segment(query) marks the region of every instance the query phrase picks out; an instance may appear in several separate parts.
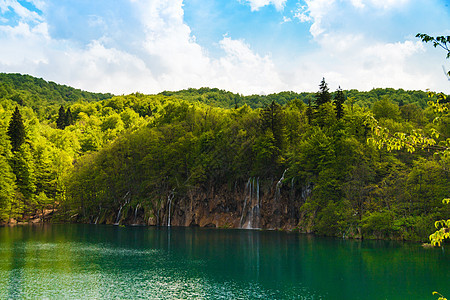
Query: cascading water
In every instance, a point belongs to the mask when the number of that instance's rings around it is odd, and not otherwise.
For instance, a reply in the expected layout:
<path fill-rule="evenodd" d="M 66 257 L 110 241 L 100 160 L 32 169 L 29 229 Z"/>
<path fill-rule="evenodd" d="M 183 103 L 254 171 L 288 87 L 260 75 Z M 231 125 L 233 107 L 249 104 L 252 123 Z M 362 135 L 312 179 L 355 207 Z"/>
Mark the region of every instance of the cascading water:
<path fill-rule="evenodd" d="M 275 199 L 277 202 L 280 198 L 281 194 L 281 188 L 283 181 L 285 178 L 285 174 L 287 170 L 286 168 L 284 172 L 283 172 L 282 176 L 278 182 L 277 181 L 275 195 Z"/>
<path fill-rule="evenodd" d="M 244 192 L 245 196 L 244 204 L 240 221 L 240 228 L 251 229 L 259 228 L 260 218 L 260 195 L 259 178 L 250 177 L 248 181 Z"/>
<path fill-rule="evenodd" d="M 137 213 L 140 206 L 140 204 L 141 203 L 137 204 L 135 209 L 134 216 L 134 224 L 138 224 L 136 223 L 137 217 Z"/>
<path fill-rule="evenodd" d="M 260 211 L 260 193 L 259 178 L 257 178 L 256 181 L 256 204 L 253 209 L 254 211 L 254 218 L 252 226 L 254 228 L 260 228 L 260 222 L 261 218 Z"/>
<path fill-rule="evenodd" d="M 169 193 L 168 198 L 168 219 L 167 226 L 170 227 L 171 225 L 171 210 L 172 200 L 174 197 L 174 190 L 173 190 Z"/>
<path fill-rule="evenodd" d="M 120 219 L 121 214 L 123 205 L 121 205 L 119 210 L 118 213 L 115 224 L 113 225 L 119 225 Z"/>
<path fill-rule="evenodd" d="M 123 207 L 129 203 L 130 199 L 129 197 L 127 198 L 128 194 L 129 196 L 130 191 L 128 191 L 123 198 L 126 201 L 120 206 L 117 216 L 116 221 L 114 225 L 119 225 L 121 214 Z"/>
<path fill-rule="evenodd" d="M 291 180 L 291 186 L 290 197 L 291 201 L 294 201 L 295 199 L 295 190 L 294 186 L 295 178 L 294 176 Z"/>
<path fill-rule="evenodd" d="M 98 224 L 98 220 L 101 213 L 102 207 L 101 209 L 101 204 L 99 207 L 99 212 L 96 218 L 95 222 L 96 226 Z"/>
<path fill-rule="evenodd" d="M 248 196 L 246 196 L 244 200 L 244 205 L 242 211 L 240 222 L 240 228 L 243 228 L 244 223 L 247 212 L 247 208 Z M 250 177 L 247 183 L 246 187 L 244 191 L 245 194 L 249 193 L 249 191 L 251 183 L 251 179 Z"/>
<path fill-rule="evenodd" d="M 304 186 L 302 186 L 302 197 L 303 201 L 307 201 L 305 200 L 310 197 L 312 193 L 313 185 L 312 183 L 309 183 Z"/>
<path fill-rule="evenodd" d="M 160 226 L 160 212 L 161 208 L 160 207 L 157 211 L 157 226 Z"/>

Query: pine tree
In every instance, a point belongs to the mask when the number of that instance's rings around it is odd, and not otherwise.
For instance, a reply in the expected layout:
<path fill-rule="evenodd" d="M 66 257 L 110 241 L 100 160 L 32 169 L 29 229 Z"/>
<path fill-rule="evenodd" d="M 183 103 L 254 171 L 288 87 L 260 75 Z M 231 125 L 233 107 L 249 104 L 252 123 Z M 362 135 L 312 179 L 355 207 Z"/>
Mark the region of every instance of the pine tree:
<path fill-rule="evenodd" d="M 336 112 L 336 117 L 338 120 L 342 118 L 344 114 L 343 105 L 343 104 L 345 101 L 345 96 L 342 90 L 339 85 L 339 87 L 335 96 L 335 101 L 334 101 Z"/>
<path fill-rule="evenodd" d="M 323 127 L 327 124 L 327 117 L 329 109 L 327 109 L 326 104 L 329 104 L 331 101 L 331 94 L 329 93 L 329 89 L 327 83 L 326 83 L 324 78 L 323 78 L 319 86 L 319 91 L 316 93 L 315 98 L 315 103 L 314 107 L 316 111 L 315 112 L 314 120 L 318 126 Z"/>
<path fill-rule="evenodd" d="M 61 106 L 59 110 L 58 117 L 56 121 L 56 125 L 58 129 L 64 129 L 66 125 L 66 114 L 63 106 Z"/>
<path fill-rule="evenodd" d="M 65 127 L 68 126 L 72 125 L 73 123 L 73 119 L 72 114 L 70 110 L 70 108 L 68 108 L 65 114 L 65 119 L 64 121 Z"/>
<path fill-rule="evenodd" d="M 315 107 L 318 108 L 322 105 L 331 101 L 331 94 L 329 93 L 329 89 L 327 83 L 326 83 L 324 78 L 323 78 L 319 86 L 319 90 L 316 94 L 315 96 L 316 98 L 315 103 Z"/>
<path fill-rule="evenodd" d="M 25 141 L 25 126 L 24 126 L 20 112 L 17 105 L 10 121 L 9 126 L 7 132 L 8 136 L 9 136 L 13 152 L 16 152 Z"/>

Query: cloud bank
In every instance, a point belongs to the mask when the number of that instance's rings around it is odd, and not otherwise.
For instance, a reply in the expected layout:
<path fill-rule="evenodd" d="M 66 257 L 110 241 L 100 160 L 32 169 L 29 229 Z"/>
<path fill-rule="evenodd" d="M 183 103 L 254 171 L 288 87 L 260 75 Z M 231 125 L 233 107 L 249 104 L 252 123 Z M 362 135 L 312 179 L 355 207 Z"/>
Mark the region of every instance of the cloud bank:
<path fill-rule="evenodd" d="M 284 90 L 305 91 L 315 91 L 323 76 L 334 90 L 339 85 L 346 89 L 354 88 L 368 90 L 374 87 L 401 87 L 407 89 L 431 89 L 442 90 L 443 82 L 447 83 L 440 70 L 434 72 L 433 64 L 442 61 L 443 54 L 437 52 L 430 56 L 424 46 L 412 37 L 397 41 L 385 42 L 357 30 L 351 33 L 338 25 L 346 9 L 351 8 L 355 14 L 364 17 L 364 10 L 373 10 L 381 14 L 408 4 L 409 0 L 391 1 L 367 0 L 313 0 L 299 1 L 295 10 L 286 11 L 287 0 L 247 0 L 243 5 L 255 13 L 271 5 L 275 7 L 284 23 L 297 22 L 295 26 L 308 26 L 311 35 L 308 42 L 315 45 L 315 51 L 301 52 L 295 60 L 283 61 L 283 57 L 274 57 L 269 48 L 264 52 L 258 53 L 246 40 L 233 38 L 224 32 L 217 45 L 223 53 L 218 56 L 210 55 L 207 48 L 199 44 L 185 20 L 182 0 L 122 0 L 117 10 L 100 10 L 93 4 L 87 4 L 83 11 L 71 12 L 70 6 L 39 0 L 28 0 L 25 4 L 16 0 L 0 0 L 0 72 L 21 72 L 91 91 L 110 92 L 118 94 L 135 92 L 156 93 L 165 90 L 175 90 L 193 87 L 210 86 L 245 94 L 280 92 Z M 87 16 L 79 23 L 73 23 L 69 13 Z M 96 2 L 108 5 L 108 1 L 100 0 Z M 429 61 L 433 63 L 423 64 L 424 59 Z"/>

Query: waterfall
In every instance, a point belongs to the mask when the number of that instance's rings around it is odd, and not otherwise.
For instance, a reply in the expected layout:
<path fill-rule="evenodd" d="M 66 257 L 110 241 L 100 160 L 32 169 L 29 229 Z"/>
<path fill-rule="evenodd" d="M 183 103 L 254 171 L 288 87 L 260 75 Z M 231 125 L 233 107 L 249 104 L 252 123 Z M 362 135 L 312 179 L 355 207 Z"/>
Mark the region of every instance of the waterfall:
<path fill-rule="evenodd" d="M 260 191 L 259 180 L 259 176 L 257 179 L 257 201 L 259 207 L 260 204 Z"/>
<path fill-rule="evenodd" d="M 123 198 L 125 201 L 120 207 L 118 213 L 115 224 L 113 225 L 119 225 L 121 214 L 123 207 L 129 203 L 130 199 L 130 198 L 127 199 L 128 194 L 129 196 L 130 191 L 128 191 Z"/>
<path fill-rule="evenodd" d="M 121 213 L 122 211 L 123 205 L 121 205 L 119 210 L 118 213 L 115 224 L 113 225 L 119 225 Z"/>
<path fill-rule="evenodd" d="M 174 190 L 173 190 L 169 193 L 168 198 L 168 219 L 167 226 L 170 227 L 171 225 L 171 208 L 172 200 L 174 197 Z"/>
<path fill-rule="evenodd" d="M 248 211 L 248 220 L 247 224 L 246 229 L 253 229 L 252 224 L 253 226 L 253 210 L 254 204 L 253 204 L 254 186 L 254 178 L 251 178 L 250 184 L 249 197 L 249 203 L 250 203 Z"/>
<path fill-rule="evenodd" d="M 313 184 L 311 183 L 309 183 L 304 186 L 302 186 L 302 197 L 303 201 L 306 201 L 307 198 L 311 196 L 313 187 Z"/>
<path fill-rule="evenodd" d="M 275 200 L 278 201 L 281 195 L 281 189 L 282 183 L 285 178 L 285 174 L 287 170 L 286 168 L 285 170 L 282 175 L 282 176 L 279 180 L 276 185 Z"/>
<path fill-rule="evenodd" d="M 291 201 L 295 201 L 295 191 L 294 184 L 295 178 L 294 176 L 291 180 L 291 191 L 290 193 Z"/>
<path fill-rule="evenodd" d="M 99 217 L 101 213 L 102 207 L 101 209 L 101 204 L 99 207 L 99 212 L 95 221 L 96 226 L 97 225 Z"/>
<path fill-rule="evenodd" d="M 240 222 L 240 228 L 242 228 L 244 224 L 245 219 L 247 212 L 247 206 L 248 196 L 245 196 L 244 203 L 244 205 L 242 211 Z M 250 193 L 249 190 L 250 190 L 251 180 L 253 178 L 249 178 L 248 182 L 247 183 L 246 187 L 244 191 L 244 194 Z"/>
<path fill-rule="evenodd" d="M 157 211 L 157 223 L 156 221 L 158 227 L 159 225 L 160 227 L 160 212 L 161 208 L 160 207 Z"/>
<path fill-rule="evenodd" d="M 134 216 L 134 224 L 136 224 L 137 216 L 138 208 L 140 207 L 140 203 L 136 205 Z"/>
<path fill-rule="evenodd" d="M 240 222 L 240 228 L 251 229 L 255 229 L 260 227 L 260 189 L 259 178 L 250 177 L 247 183 L 246 187 L 244 191 L 245 198 L 244 199 L 244 205 L 242 211 Z"/>
<path fill-rule="evenodd" d="M 260 221 L 261 217 L 260 212 L 260 193 L 259 178 L 256 178 L 256 202 L 253 207 L 252 212 L 252 219 L 251 228 L 260 228 Z"/>

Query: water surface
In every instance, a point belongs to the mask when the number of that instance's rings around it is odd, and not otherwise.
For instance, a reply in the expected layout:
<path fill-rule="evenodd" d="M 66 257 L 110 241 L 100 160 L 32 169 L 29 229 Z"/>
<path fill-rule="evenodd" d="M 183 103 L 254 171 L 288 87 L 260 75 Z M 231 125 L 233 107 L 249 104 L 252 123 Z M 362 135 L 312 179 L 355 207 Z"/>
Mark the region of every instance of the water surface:
<path fill-rule="evenodd" d="M 48 225 L 40 226 L 0 227 L 0 299 L 192 299 L 437 299 L 430 294 L 435 290 L 450 297 L 450 255 L 440 249 L 423 249 L 419 244 L 381 241 L 356 241 L 316 237 L 292 233 L 242 230 L 223 230 L 192 228 L 123 227 L 97 225 Z"/>

